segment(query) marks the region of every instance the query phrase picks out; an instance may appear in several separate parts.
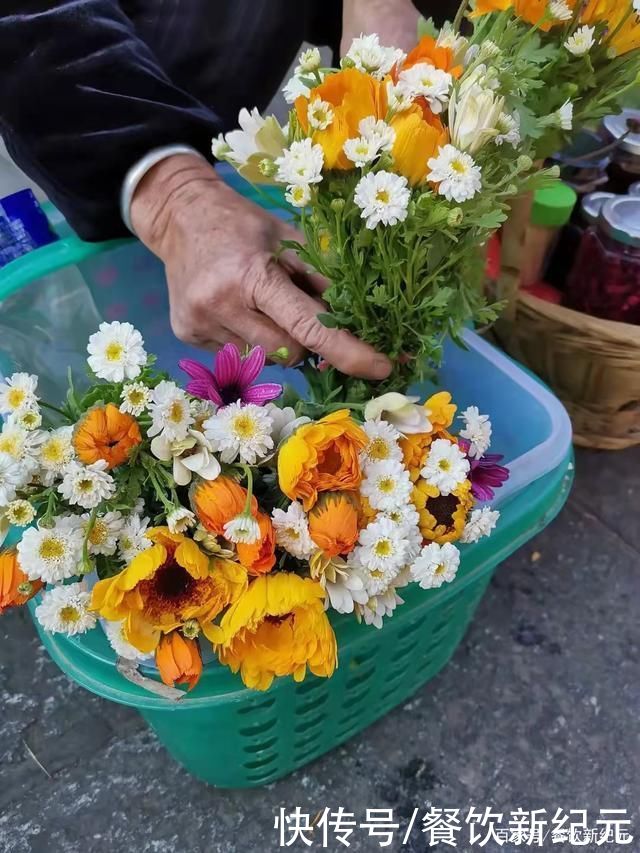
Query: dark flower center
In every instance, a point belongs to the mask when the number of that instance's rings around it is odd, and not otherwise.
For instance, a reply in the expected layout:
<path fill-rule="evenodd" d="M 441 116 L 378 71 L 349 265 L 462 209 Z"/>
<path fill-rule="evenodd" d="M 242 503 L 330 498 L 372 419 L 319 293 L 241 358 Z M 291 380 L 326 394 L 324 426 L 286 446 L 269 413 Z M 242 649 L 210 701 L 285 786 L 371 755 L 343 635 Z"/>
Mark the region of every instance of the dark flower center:
<path fill-rule="evenodd" d="M 145 592 L 151 593 L 151 597 L 158 599 L 163 599 L 174 604 L 181 600 L 190 596 L 196 583 L 195 579 L 181 566 L 173 562 L 168 562 L 157 570 L 153 578 L 142 582 L 141 586 L 145 587 Z"/>
<path fill-rule="evenodd" d="M 445 496 L 441 495 L 437 497 L 428 499 L 427 509 L 434 517 L 438 523 L 447 527 L 451 526 L 453 522 L 453 516 L 459 505 L 459 500 L 454 494 Z"/>
<path fill-rule="evenodd" d="M 219 389 L 224 406 L 235 403 L 242 398 L 243 389 L 236 383 L 226 385 Z"/>

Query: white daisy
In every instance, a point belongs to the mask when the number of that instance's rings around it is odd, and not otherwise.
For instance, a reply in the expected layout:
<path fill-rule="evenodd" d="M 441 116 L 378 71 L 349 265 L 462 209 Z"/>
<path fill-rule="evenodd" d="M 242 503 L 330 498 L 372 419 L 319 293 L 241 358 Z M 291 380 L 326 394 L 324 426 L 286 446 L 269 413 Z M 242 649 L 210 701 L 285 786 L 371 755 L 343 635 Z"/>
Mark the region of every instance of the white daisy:
<path fill-rule="evenodd" d="M 285 194 L 285 199 L 293 206 L 299 208 L 307 207 L 310 203 L 311 199 L 311 190 L 309 184 L 292 184 L 287 187 Z"/>
<path fill-rule="evenodd" d="M 388 519 L 383 517 L 372 522 L 360 532 L 358 544 L 349 556 L 349 564 L 361 570 L 365 581 L 365 587 L 369 595 L 375 595 L 385 590 L 394 579 L 404 564 L 407 550 L 407 544 L 401 537 L 398 527 Z"/>
<path fill-rule="evenodd" d="M 425 98 L 434 114 L 440 114 L 447 105 L 453 81 L 452 75 L 443 70 L 437 68 L 423 61 L 401 72 L 399 78 L 399 86 L 409 93 L 412 98 L 421 96 Z"/>
<path fill-rule="evenodd" d="M 250 465 L 254 465 L 265 457 L 275 447 L 271 434 L 273 421 L 264 408 L 254 404 L 244 405 L 234 403 L 223 408 L 204 423 L 205 434 L 223 462 L 230 463 L 238 459 Z"/>
<path fill-rule="evenodd" d="M 469 461 L 457 444 L 445 439 L 436 439 L 430 446 L 425 465 L 421 471 L 421 475 L 429 484 L 437 488 L 443 496 L 451 494 L 460 484 L 466 480 L 470 467 Z"/>
<path fill-rule="evenodd" d="M 120 406 L 120 411 L 136 417 L 142 414 L 148 406 L 152 398 L 152 393 L 150 388 L 140 382 L 126 383 L 123 387 L 121 395 L 122 402 Z"/>
<path fill-rule="evenodd" d="M 211 145 L 211 153 L 215 159 L 222 159 L 230 152 L 230 148 L 226 141 L 224 134 L 220 133 L 217 137 L 213 137 Z"/>
<path fill-rule="evenodd" d="M 36 511 L 29 501 L 21 499 L 12 501 L 6 508 L 4 515 L 9 523 L 18 527 L 26 527 L 33 521 L 36 515 Z"/>
<path fill-rule="evenodd" d="M 455 578 L 460 562 L 460 552 L 453 544 L 449 543 L 442 545 L 433 542 L 423 548 L 420 554 L 411 567 L 411 576 L 419 585 L 423 589 L 438 588 L 445 582 L 451 582 Z"/>
<path fill-rule="evenodd" d="M 185 507 L 178 507 L 167 515 L 167 526 L 172 533 L 184 533 L 190 528 L 196 526 L 196 518 L 194 513 Z"/>
<path fill-rule="evenodd" d="M 28 431 L 17 425 L 6 423 L 0 433 L 0 453 L 5 453 L 12 457 L 23 469 L 24 478 L 23 482 L 27 482 L 38 467 L 38 459 L 41 446 L 46 434 L 41 431 Z"/>
<path fill-rule="evenodd" d="M 596 42 L 594 36 L 595 28 L 587 25 L 584 25 L 576 30 L 572 35 L 568 37 L 564 44 L 567 50 L 573 55 L 578 57 L 583 56 L 589 52 Z"/>
<path fill-rule="evenodd" d="M 286 102 L 291 105 L 294 104 L 298 97 L 309 97 L 311 89 L 298 77 L 294 75 L 289 80 L 283 88 L 282 92 Z"/>
<path fill-rule="evenodd" d="M 487 507 L 483 507 L 473 511 L 466 524 L 461 537 L 461 542 L 466 543 L 473 543 L 486 536 L 489 536 L 499 520 L 500 513 Z"/>
<path fill-rule="evenodd" d="M 335 580 L 329 581 L 325 574 L 321 577 L 320 582 L 326 592 L 325 610 L 331 608 L 339 613 L 353 613 L 356 604 L 365 605 L 369 598 L 362 575 L 356 570 L 348 566 L 344 570 L 335 569 Z"/>
<path fill-rule="evenodd" d="M 408 210 L 408 205 L 411 195 L 406 178 L 386 171 L 380 171 L 376 173 L 368 173 L 362 177 L 355 188 L 354 201 L 361 210 L 361 217 L 366 220 L 366 227 L 373 230 L 378 224 L 393 225 L 406 219 Z"/>
<path fill-rule="evenodd" d="M 573 104 L 569 99 L 555 112 L 555 118 L 557 123 L 560 128 L 566 131 L 572 130 L 573 126 L 573 118 L 574 108 Z"/>
<path fill-rule="evenodd" d="M 245 513 L 241 513 L 233 518 L 224 525 L 224 533 L 227 540 L 234 543 L 252 544 L 258 541 L 261 537 L 261 531 L 257 520 L 251 514 Z"/>
<path fill-rule="evenodd" d="M 376 143 L 372 140 L 363 136 L 349 139 L 344 144 L 343 149 L 348 159 L 354 163 L 357 167 L 362 168 L 375 160 L 379 154 L 379 149 Z"/>
<path fill-rule="evenodd" d="M 359 70 L 370 74 L 378 79 L 383 79 L 391 70 L 394 65 L 400 62 L 406 57 L 402 50 L 380 45 L 378 35 L 374 34 L 364 35 L 354 38 L 346 55 L 347 65 L 351 65 Z"/>
<path fill-rule="evenodd" d="M 144 348 L 144 342 L 140 332 L 127 322 L 114 321 L 110 323 L 104 322 L 100 324 L 99 331 L 90 336 L 87 349 L 89 354 L 88 363 L 91 369 L 98 378 L 111 382 L 120 382 L 135 379 L 140 373 L 147 360 L 147 354 Z"/>
<path fill-rule="evenodd" d="M 399 85 L 395 85 L 389 81 L 386 86 L 387 92 L 388 108 L 394 114 L 406 111 L 413 105 L 413 99 L 409 90 Z"/>
<path fill-rule="evenodd" d="M 565 23 L 571 20 L 573 16 L 573 12 L 566 1 L 567 0 L 552 0 L 549 4 L 549 12 L 555 20 Z"/>
<path fill-rule="evenodd" d="M 35 610 L 36 617 L 45 630 L 52 633 L 63 633 L 70 636 L 84 633 L 94 628 L 96 624 L 96 617 L 88 610 L 91 596 L 82 582 L 61 586 L 57 586 L 43 593 L 41 601 Z"/>
<path fill-rule="evenodd" d="M 37 408 L 37 398 L 36 393 L 38 381 L 37 376 L 23 372 L 17 372 L 0 382 L 0 415 L 9 415 L 33 408 Z"/>
<path fill-rule="evenodd" d="M 315 98 L 309 103 L 307 111 L 307 116 L 310 127 L 315 130 L 324 130 L 328 128 L 333 121 L 334 114 L 331 104 L 319 98 Z"/>
<path fill-rule="evenodd" d="M 499 146 L 505 143 L 512 145 L 515 148 L 519 146 L 521 142 L 520 119 L 519 113 L 515 112 L 511 115 L 503 112 L 498 119 L 496 128 L 498 132 L 494 139 L 494 143 Z"/>
<path fill-rule="evenodd" d="M 147 660 L 153 657 L 153 653 L 143 653 L 130 644 L 124 635 L 125 621 L 113 621 L 101 620 L 101 624 L 109 642 L 116 655 L 127 660 L 140 661 Z"/>
<path fill-rule="evenodd" d="M 151 402 L 149 406 L 152 422 L 147 434 L 151 437 L 161 434 L 170 442 L 178 441 L 186 438 L 190 427 L 194 420 L 186 393 L 173 382 L 164 379 L 153 389 Z"/>
<path fill-rule="evenodd" d="M 381 420 L 366 420 L 362 427 L 368 438 L 368 442 L 361 454 L 361 462 L 364 466 L 369 463 L 388 461 L 402 462 L 403 454 L 398 442 L 402 436 L 394 426 L 386 421 Z"/>
<path fill-rule="evenodd" d="M 213 454 L 213 448 L 204 434 L 198 430 L 190 429 L 185 438 L 172 442 L 167 439 L 164 433 L 152 439 L 150 449 L 154 456 L 165 462 L 173 462 L 172 472 L 176 484 L 180 486 L 187 486 L 191 481 L 194 474 L 206 480 L 214 480 L 219 476 L 221 469 L 220 463 Z"/>
<path fill-rule="evenodd" d="M 7 423 L 13 426 L 16 426 L 26 431 L 33 431 L 39 429 L 42 424 L 42 415 L 37 407 L 33 407 L 17 411 L 8 416 Z"/>
<path fill-rule="evenodd" d="M 408 502 L 413 488 L 408 472 L 401 463 L 391 460 L 374 462 L 366 466 L 360 489 L 361 494 L 365 497 L 373 508 L 382 511 L 391 510 Z"/>
<path fill-rule="evenodd" d="M 281 156 L 274 160 L 278 169 L 275 179 L 286 184 L 311 184 L 320 182 L 322 178 L 322 170 L 324 162 L 323 148 L 318 144 L 314 144 L 310 138 L 293 142 L 289 148 L 284 150 Z"/>
<path fill-rule="evenodd" d="M 474 458 L 479 458 L 483 456 L 490 447 L 492 428 L 491 422 L 488 415 L 481 415 L 477 406 L 470 406 L 459 416 L 465 421 L 465 427 L 460 432 L 460 436 L 468 440 L 470 444 L 469 446 L 468 455 Z"/>
<path fill-rule="evenodd" d="M 308 560 L 316 546 L 310 537 L 307 518 L 302 506 L 294 500 L 285 511 L 277 508 L 272 511 L 272 520 L 277 544 L 293 556 L 301 560 Z"/>
<path fill-rule="evenodd" d="M 461 151 L 450 143 L 439 149 L 438 157 L 428 159 L 428 165 L 430 172 L 427 177 L 430 182 L 438 184 L 438 193 L 450 201 L 461 203 L 474 197 L 482 189 L 481 167 L 477 165 L 471 155 Z"/>
<path fill-rule="evenodd" d="M 404 504 L 382 512 L 380 517 L 386 517 L 401 530 L 403 536 L 407 535 L 413 528 L 417 530 L 419 523 L 419 515 L 415 507 L 412 503 L 408 502 Z"/>
<path fill-rule="evenodd" d="M 113 556 L 117 550 L 118 540 L 124 523 L 122 514 L 118 511 L 112 511 L 96 517 L 88 537 L 88 547 L 89 553 L 94 555 L 101 554 L 107 556 Z M 87 513 L 81 516 L 83 535 L 86 536 L 91 516 Z"/>
<path fill-rule="evenodd" d="M 298 57 L 298 64 L 295 69 L 295 74 L 306 74 L 311 73 L 319 69 L 321 64 L 321 55 L 320 51 L 317 47 L 314 47 L 303 50 Z"/>
<path fill-rule="evenodd" d="M 8 454 L 4 452 L 0 452 L 0 507 L 5 506 L 15 499 L 16 491 L 26 483 L 25 471 L 18 461 Z"/>
<path fill-rule="evenodd" d="M 39 475 L 44 485 L 51 486 L 56 478 L 62 475 L 67 466 L 74 460 L 74 450 L 72 442 L 73 432 L 73 426 L 57 428 L 47 433 L 39 449 L 37 460 L 40 468 Z"/>
<path fill-rule="evenodd" d="M 361 120 L 358 127 L 361 136 L 372 142 L 382 151 L 390 151 L 395 141 L 395 130 L 383 120 L 378 119 L 374 116 L 368 116 Z"/>
<path fill-rule="evenodd" d="M 128 564 L 139 554 L 150 547 L 152 543 L 145 535 L 147 531 L 150 521 L 148 517 L 142 517 L 137 513 L 132 513 L 124 522 L 118 540 L 118 555 L 122 561 Z"/>
<path fill-rule="evenodd" d="M 363 621 L 368 625 L 372 625 L 380 630 L 383 626 L 383 618 L 392 616 L 397 606 L 405 602 L 398 594 L 395 586 L 390 586 L 389 588 L 378 594 L 371 596 L 364 605 L 356 603 L 355 608 L 355 612 L 359 621 Z"/>
<path fill-rule="evenodd" d="M 19 565 L 31 580 L 40 579 L 47 583 L 57 583 L 76 574 L 81 560 L 84 536 L 82 529 L 77 525 L 73 525 L 63 518 L 56 518 L 51 528 L 32 527 L 25 530 L 18 545 Z"/>
<path fill-rule="evenodd" d="M 65 471 L 61 482 L 58 486 L 58 490 L 68 503 L 79 506 L 85 509 L 92 509 L 99 505 L 103 500 L 107 500 L 113 496 L 116 490 L 116 484 L 112 476 L 107 472 L 107 464 L 103 459 L 86 466 L 73 461 Z"/>

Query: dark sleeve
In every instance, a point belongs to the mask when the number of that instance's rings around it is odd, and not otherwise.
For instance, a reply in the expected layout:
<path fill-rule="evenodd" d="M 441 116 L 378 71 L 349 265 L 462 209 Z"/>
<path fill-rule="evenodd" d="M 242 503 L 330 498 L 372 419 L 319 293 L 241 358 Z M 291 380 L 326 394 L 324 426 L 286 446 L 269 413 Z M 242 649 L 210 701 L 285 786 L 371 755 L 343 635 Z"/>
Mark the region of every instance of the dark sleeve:
<path fill-rule="evenodd" d="M 3 62 L 0 77 L 0 131 L 11 155 L 24 171 L 43 188 L 81 236 L 88 240 L 99 240 L 128 234 L 119 214 L 119 189 L 129 167 L 152 148 L 173 143 L 187 143 L 206 154 L 210 152 L 210 138 L 221 129 L 217 116 L 171 82 L 114 0 L 2 0 L 0 8 L 0 56 Z"/>

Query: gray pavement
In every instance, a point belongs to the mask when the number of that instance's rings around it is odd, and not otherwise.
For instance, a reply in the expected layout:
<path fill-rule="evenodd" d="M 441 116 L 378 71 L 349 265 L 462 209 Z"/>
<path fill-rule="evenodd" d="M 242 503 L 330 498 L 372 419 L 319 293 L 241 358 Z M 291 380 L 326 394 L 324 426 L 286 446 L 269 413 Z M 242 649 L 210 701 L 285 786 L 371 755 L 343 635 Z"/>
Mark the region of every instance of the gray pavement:
<path fill-rule="evenodd" d="M 588 809 L 593 820 L 601 809 L 628 809 L 637 838 L 630 846 L 574 847 L 546 842 L 543 850 L 640 850 L 640 764 L 638 712 L 640 705 L 638 602 L 640 587 L 640 449 L 616 454 L 578 452 L 576 487 L 563 514 L 542 534 L 500 567 L 466 638 L 448 668 L 407 703 L 343 747 L 267 789 L 221 792 L 191 779 L 165 752 L 134 711 L 103 702 L 70 683 L 47 658 L 25 613 L 12 613 L 0 620 L 0 853 L 129 853 L 267 853 L 280 847 L 273 820 L 280 807 L 314 814 L 325 807 L 343 807 L 363 820 L 365 808 L 393 808 L 403 830 L 415 807 L 459 808 L 463 817 L 471 807 L 508 813 L 513 809 Z M 350 849 L 332 840 L 330 850 L 426 850 L 426 841 L 417 824 L 404 847 L 400 839 L 383 849 L 361 829 L 352 835 Z M 512 844 L 469 847 L 465 832 L 457 850 L 515 851 L 530 848 Z M 311 849 L 296 841 L 288 850 L 322 849 L 318 840 Z"/>

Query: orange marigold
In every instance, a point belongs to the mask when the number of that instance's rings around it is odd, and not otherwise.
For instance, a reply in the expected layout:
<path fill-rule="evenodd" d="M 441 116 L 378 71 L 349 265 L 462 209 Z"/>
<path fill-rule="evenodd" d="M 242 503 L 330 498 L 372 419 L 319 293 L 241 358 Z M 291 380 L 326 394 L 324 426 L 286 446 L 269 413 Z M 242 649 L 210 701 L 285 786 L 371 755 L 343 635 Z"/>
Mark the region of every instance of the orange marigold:
<path fill-rule="evenodd" d="M 33 597 L 43 586 L 42 581 L 30 581 L 27 576 L 20 568 L 17 557 L 16 549 L 10 549 L 0 553 L 0 615 L 9 608 L 23 605 Z"/>
<path fill-rule="evenodd" d="M 414 186 L 423 182 L 426 178 L 429 168 L 427 164 L 430 158 L 437 155 L 438 149 L 449 141 L 449 136 L 442 122 L 428 110 L 423 110 L 416 105 L 409 110 L 399 113 L 393 117 L 390 123 L 396 133 L 392 151 L 395 171 L 407 178 L 410 184 Z"/>
<path fill-rule="evenodd" d="M 214 480 L 199 482 L 191 491 L 191 500 L 198 519 L 205 528 L 216 535 L 223 536 L 225 524 L 244 511 L 247 497 L 247 491 L 235 481 L 225 476 L 220 476 Z M 257 500 L 253 496 L 251 504 L 251 513 L 256 517 L 258 510 Z"/>
<path fill-rule="evenodd" d="M 463 71 L 463 66 L 455 64 L 455 59 L 453 51 L 448 47 L 438 45 L 436 39 L 427 35 L 422 37 L 417 45 L 410 51 L 402 65 L 402 71 L 420 63 L 427 63 L 447 72 L 451 74 L 456 79 L 460 77 Z"/>
<path fill-rule="evenodd" d="M 308 519 L 310 536 L 316 545 L 327 555 L 333 557 L 346 554 L 353 550 L 359 534 L 359 508 L 357 499 L 354 495 L 344 492 L 329 492 L 321 497 L 310 512 Z"/>
<path fill-rule="evenodd" d="M 275 534 L 271 520 L 265 513 L 258 512 L 256 516 L 260 529 L 260 539 L 251 544 L 237 543 L 237 549 L 238 557 L 241 563 L 251 575 L 258 575 L 270 572 L 276 563 L 275 550 Z"/>
<path fill-rule="evenodd" d="M 199 643 L 195 640 L 186 638 L 177 630 L 162 637 L 157 648 L 155 658 L 163 682 L 172 687 L 178 684 L 188 684 L 188 690 L 193 689 L 200 679 L 203 666 Z"/>
<path fill-rule="evenodd" d="M 121 412 L 115 404 L 110 403 L 105 406 L 99 406 L 90 410 L 78 424 L 74 432 L 73 443 L 78 459 L 88 465 L 104 459 L 110 470 L 126 462 L 132 449 L 141 443 L 142 438 L 138 424 L 133 416 Z"/>

